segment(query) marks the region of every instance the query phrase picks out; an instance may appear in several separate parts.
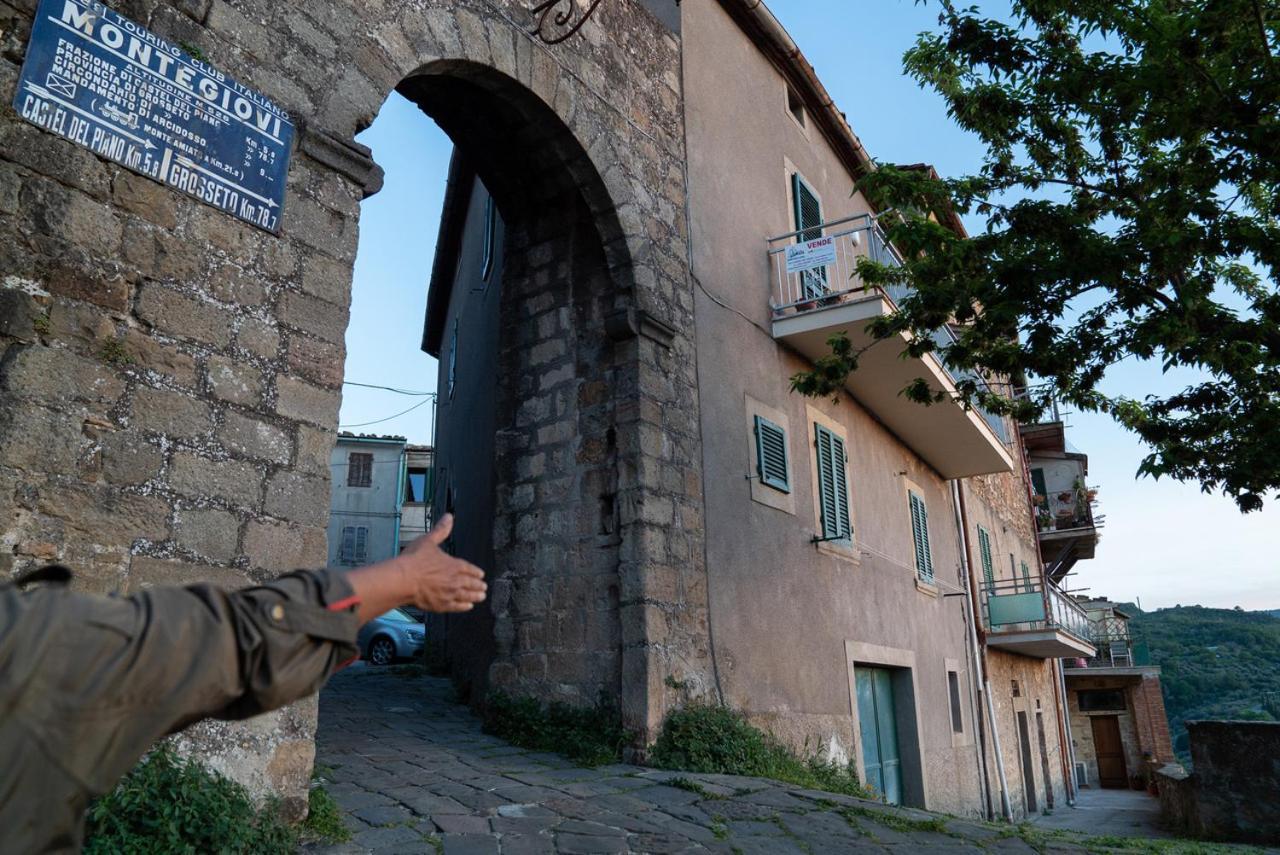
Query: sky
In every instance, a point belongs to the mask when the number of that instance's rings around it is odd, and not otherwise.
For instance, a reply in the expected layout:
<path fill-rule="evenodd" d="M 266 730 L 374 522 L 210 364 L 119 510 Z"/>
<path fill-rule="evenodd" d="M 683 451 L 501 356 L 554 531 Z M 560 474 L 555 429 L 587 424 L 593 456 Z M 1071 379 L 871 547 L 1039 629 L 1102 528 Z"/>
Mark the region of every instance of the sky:
<path fill-rule="evenodd" d="M 1089 483 L 1099 489 L 1099 514 L 1106 516 L 1095 559 L 1078 563 L 1067 589 L 1121 601 L 1140 601 L 1144 609 L 1195 604 L 1223 608 L 1280 609 L 1280 504 L 1271 501 L 1263 511 L 1242 516 L 1228 497 L 1201 494 L 1198 485 L 1134 477 L 1147 449 L 1105 415 L 1072 413 L 1066 415 L 1069 442 L 1089 455 Z M 385 189 L 363 203 L 349 334 L 346 380 L 418 392 L 435 390 L 437 363 L 419 350 L 427 289 L 451 144 L 433 122 L 400 96 L 392 94 L 373 125 L 359 137 L 386 172 Z M 901 56 L 919 33 L 936 25 L 936 4 L 920 5 L 910 0 L 770 0 L 770 8 L 794 38 L 873 157 L 905 163 L 928 162 L 950 176 L 978 169 L 982 146 L 948 120 L 942 100 L 902 75 Z M 347 385 L 339 421 L 345 430 L 407 436 L 413 442 L 431 442 L 431 399 Z M 1116 367 L 1108 376 L 1102 391 L 1133 396 L 1171 391 L 1182 385 L 1154 365 L 1130 361 Z M 380 421 L 415 406 L 407 415 Z"/>

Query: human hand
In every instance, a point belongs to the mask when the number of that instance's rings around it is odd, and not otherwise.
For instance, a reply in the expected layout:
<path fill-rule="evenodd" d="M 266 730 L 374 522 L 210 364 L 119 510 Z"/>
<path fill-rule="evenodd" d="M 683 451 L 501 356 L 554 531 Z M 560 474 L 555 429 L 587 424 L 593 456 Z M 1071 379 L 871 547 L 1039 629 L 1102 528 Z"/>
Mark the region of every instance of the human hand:
<path fill-rule="evenodd" d="M 468 611 L 485 599 L 487 588 L 482 570 L 474 565 L 445 553 L 440 546 L 449 538 L 453 525 L 453 514 L 446 514 L 427 534 L 414 540 L 396 559 L 405 578 L 406 590 L 410 591 L 413 604 L 426 611 L 439 613 Z"/>

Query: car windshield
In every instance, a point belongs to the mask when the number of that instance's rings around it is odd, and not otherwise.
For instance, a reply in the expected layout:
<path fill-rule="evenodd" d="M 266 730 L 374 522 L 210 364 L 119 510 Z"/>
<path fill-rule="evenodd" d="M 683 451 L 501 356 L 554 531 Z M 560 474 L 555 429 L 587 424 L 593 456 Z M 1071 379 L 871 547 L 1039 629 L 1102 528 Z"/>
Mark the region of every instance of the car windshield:
<path fill-rule="evenodd" d="M 418 623 L 414 620 L 408 615 L 397 609 L 393 609 L 381 615 L 381 620 L 403 623 Z"/>

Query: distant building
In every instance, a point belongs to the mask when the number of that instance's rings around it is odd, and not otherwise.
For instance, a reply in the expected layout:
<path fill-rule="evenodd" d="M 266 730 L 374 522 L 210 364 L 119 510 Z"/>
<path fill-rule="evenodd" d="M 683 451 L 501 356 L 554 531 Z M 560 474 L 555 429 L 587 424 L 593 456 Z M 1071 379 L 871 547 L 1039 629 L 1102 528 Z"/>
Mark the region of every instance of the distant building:
<path fill-rule="evenodd" d="M 430 530 L 432 518 L 431 508 L 433 491 L 434 447 L 421 445 L 407 445 L 406 450 L 406 472 L 400 517 L 399 550 L 403 549 Z"/>
<path fill-rule="evenodd" d="M 328 532 L 328 565 L 334 567 L 353 567 L 374 563 L 397 555 L 400 550 L 401 509 L 406 490 L 407 470 L 407 441 L 401 437 L 356 436 L 345 432 L 340 434 L 331 455 L 331 499 Z"/>
<path fill-rule="evenodd" d="M 1160 682 L 1161 668 L 1152 664 L 1145 645 L 1133 639 L 1128 626 L 1130 617 L 1120 605 L 1103 598 L 1078 600 L 1088 613 L 1097 655 L 1089 659 L 1064 660 L 1064 673 L 1077 783 L 1082 787 L 1129 788 L 1137 777 L 1145 782 L 1162 766 L 1175 760 Z"/>

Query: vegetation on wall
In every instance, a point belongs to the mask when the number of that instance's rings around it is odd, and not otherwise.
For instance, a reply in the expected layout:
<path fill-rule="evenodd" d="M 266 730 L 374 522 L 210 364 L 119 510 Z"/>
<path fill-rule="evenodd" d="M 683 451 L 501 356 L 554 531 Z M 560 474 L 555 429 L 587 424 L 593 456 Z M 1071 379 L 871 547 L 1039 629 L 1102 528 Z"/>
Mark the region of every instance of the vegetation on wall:
<path fill-rule="evenodd" d="M 632 736 L 622 725 L 620 712 L 602 699 L 595 707 L 579 707 L 557 702 L 545 706 L 536 699 L 527 697 L 515 697 L 499 691 L 490 694 L 485 702 L 484 731 L 520 747 L 557 752 L 584 766 L 595 766 L 621 761 L 625 747 L 631 742 Z"/>
<path fill-rule="evenodd" d="M 1161 681 L 1175 749 L 1186 760 L 1188 748 L 1185 721 L 1201 719 L 1280 720 L 1280 716 L 1267 707 L 1268 693 L 1280 694 L 1280 619 L 1267 613 L 1185 606 L 1144 613 L 1129 605 L 1134 616 L 1130 623 L 1131 633 L 1148 644 L 1152 662 L 1162 668 Z"/>
<path fill-rule="evenodd" d="M 701 773 L 738 775 L 774 779 L 806 788 L 863 797 L 871 796 L 861 785 L 852 764 L 848 766 L 830 763 L 816 757 L 800 758 L 769 734 L 751 726 L 740 713 L 722 707 L 692 706 L 669 713 L 650 755 L 651 763 L 660 768 Z"/>

